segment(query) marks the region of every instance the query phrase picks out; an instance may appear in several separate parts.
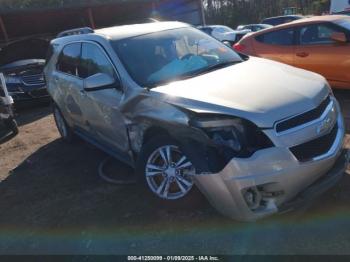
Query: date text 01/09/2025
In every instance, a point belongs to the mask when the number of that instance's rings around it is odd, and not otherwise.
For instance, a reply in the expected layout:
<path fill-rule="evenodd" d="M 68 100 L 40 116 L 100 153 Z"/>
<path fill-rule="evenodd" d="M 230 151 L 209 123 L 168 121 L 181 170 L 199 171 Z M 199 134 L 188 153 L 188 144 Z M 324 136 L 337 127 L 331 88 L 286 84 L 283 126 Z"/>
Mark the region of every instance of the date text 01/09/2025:
<path fill-rule="evenodd" d="M 129 256 L 127 257 L 128 261 L 220 261 L 219 257 L 215 256 Z"/>

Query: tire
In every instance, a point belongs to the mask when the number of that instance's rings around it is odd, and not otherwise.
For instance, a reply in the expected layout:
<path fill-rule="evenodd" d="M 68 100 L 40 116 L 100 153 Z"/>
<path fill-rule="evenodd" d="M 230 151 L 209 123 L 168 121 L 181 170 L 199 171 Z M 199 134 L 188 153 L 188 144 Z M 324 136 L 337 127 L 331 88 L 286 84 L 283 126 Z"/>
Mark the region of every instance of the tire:
<path fill-rule="evenodd" d="M 64 141 L 68 143 L 72 143 L 74 139 L 74 134 L 70 127 L 69 127 L 62 114 L 58 107 L 55 105 L 53 105 L 53 113 L 56 125 L 61 137 Z"/>
<path fill-rule="evenodd" d="M 181 208 L 192 207 L 198 204 L 204 200 L 203 196 L 195 186 L 192 177 L 190 176 L 195 175 L 195 168 L 185 155 L 181 150 L 178 142 L 174 139 L 168 136 L 161 136 L 150 139 L 143 147 L 138 158 L 136 168 L 136 174 L 145 186 L 146 190 L 152 194 L 160 203 L 169 207 Z M 169 152 L 171 156 L 171 162 L 168 158 Z"/>

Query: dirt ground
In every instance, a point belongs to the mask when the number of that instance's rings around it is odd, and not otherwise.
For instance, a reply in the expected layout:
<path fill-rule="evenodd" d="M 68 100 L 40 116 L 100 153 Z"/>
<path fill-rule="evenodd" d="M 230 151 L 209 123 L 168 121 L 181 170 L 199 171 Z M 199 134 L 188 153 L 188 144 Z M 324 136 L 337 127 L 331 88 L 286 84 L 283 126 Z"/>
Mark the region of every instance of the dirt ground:
<path fill-rule="evenodd" d="M 21 130 L 18 136 L 0 145 L 0 254 L 184 254 L 350 254 L 350 175 L 347 174 L 339 184 L 320 198 L 306 211 L 279 215 L 254 223 L 239 223 L 221 216 L 205 202 L 198 208 L 187 210 L 175 210 L 162 207 L 140 185 L 118 186 L 109 184 L 101 180 L 97 174 L 98 165 L 106 157 L 104 153 L 82 141 L 70 145 L 60 141 L 49 106 L 21 111 L 17 118 Z M 337 96 L 340 100 L 350 128 L 350 92 L 337 92 Z M 124 174 L 133 172 L 121 163 L 116 162 L 118 172 Z"/>

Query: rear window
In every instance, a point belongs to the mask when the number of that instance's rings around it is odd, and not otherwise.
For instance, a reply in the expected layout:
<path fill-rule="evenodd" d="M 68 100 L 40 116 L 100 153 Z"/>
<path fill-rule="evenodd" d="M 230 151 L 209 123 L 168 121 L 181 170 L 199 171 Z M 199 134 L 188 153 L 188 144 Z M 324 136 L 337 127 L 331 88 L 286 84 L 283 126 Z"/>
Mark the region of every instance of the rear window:
<path fill-rule="evenodd" d="M 284 18 L 280 17 L 278 18 L 272 18 L 266 19 L 262 21 L 262 24 L 267 24 L 275 26 L 281 24 L 285 23 L 284 22 Z"/>
<path fill-rule="evenodd" d="M 259 42 L 270 45 L 284 45 L 282 46 L 294 45 L 294 30 L 292 29 L 284 29 L 286 30 L 281 30 L 258 35 L 255 39 Z"/>

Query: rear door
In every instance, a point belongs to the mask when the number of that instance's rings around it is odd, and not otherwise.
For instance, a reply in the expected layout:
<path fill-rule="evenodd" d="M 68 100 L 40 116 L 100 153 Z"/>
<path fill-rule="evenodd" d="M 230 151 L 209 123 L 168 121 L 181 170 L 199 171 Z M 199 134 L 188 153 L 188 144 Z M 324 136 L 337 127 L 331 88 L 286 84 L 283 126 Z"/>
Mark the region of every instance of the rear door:
<path fill-rule="evenodd" d="M 296 47 L 295 60 L 295 66 L 318 73 L 322 75 L 335 87 L 350 87 L 350 46 L 349 41 L 346 43 L 340 43 L 331 39 L 331 35 L 335 32 L 342 32 L 348 34 L 345 29 L 342 28 L 331 23 L 321 23 L 317 24 L 306 25 L 300 28 L 298 32 L 298 41 L 299 45 Z"/>
<path fill-rule="evenodd" d="M 78 68 L 81 52 L 81 43 L 72 43 L 65 46 L 59 56 L 56 68 L 53 73 L 53 79 L 54 85 L 58 88 L 59 92 L 56 103 L 57 103 L 65 118 L 69 123 L 69 124 L 75 128 L 84 128 L 84 120 L 82 111 L 81 106 L 81 95 L 83 91 L 83 79 L 80 78 L 78 74 Z"/>
<path fill-rule="evenodd" d="M 295 32 L 294 28 L 289 28 L 287 29 L 282 29 L 261 34 L 255 37 L 253 44 L 254 49 L 257 56 L 269 59 L 288 64 L 294 65 L 295 51 Z"/>

